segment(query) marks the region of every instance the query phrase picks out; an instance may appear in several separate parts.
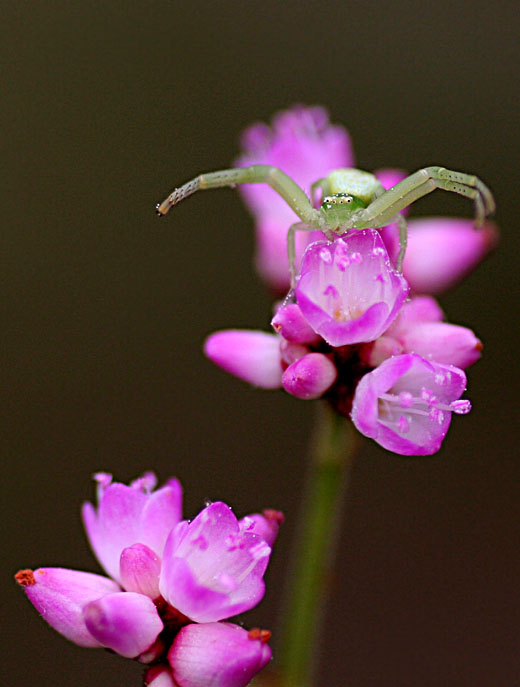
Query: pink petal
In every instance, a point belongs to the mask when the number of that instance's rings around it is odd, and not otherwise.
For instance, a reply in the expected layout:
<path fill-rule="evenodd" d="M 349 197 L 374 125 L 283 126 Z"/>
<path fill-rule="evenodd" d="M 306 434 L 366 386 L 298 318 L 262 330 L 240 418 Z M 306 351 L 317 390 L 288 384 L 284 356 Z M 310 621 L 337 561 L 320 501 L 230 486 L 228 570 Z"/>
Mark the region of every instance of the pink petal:
<path fill-rule="evenodd" d="M 264 594 L 265 587 L 262 579 L 269 559 L 270 548 L 261 537 L 252 532 L 243 532 L 230 508 L 224 503 L 214 503 L 207 507 L 189 524 L 182 523 L 169 537 L 165 549 L 160 584 L 161 594 L 169 603 L 191 619 L 200 622 L 208 622 L 229 617 L 248 610 L 258 603 Z"/>

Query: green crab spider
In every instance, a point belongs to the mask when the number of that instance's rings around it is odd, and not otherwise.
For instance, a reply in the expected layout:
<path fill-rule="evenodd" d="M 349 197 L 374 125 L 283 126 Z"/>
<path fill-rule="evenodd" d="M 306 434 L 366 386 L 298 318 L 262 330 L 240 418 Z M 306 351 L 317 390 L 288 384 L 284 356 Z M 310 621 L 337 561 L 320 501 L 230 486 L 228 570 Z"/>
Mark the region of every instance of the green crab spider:
<path fill-rule="evenodd" d="M 494 212 L 495 204 L 492 193 L 484 183 L 474 175 L 453 171 L 437 166 L 431 166 L 418 170 L 388 190 L 384 189 L 376 177 L 368 172 L 350 168 L 338 169 L 313 184 L 311 188 L 312 202 L 301 188 L 279 168 L 267 165 L 253 165 L 248 167 L 222 170 L 200 175 L 176 189 L 161 203 L 156 206 L 157 215 L 164 216 L 179 202 L 199 190 L 244 184 L 265 183 L 278 193 L 301 220 L 290 227 L 287 236 L 287 249 L 292 289 L 296 282 L 295 253 L 295 232 L 300 230 L 311 231 L 320 230 L 331 240 L 351 229 L 381 228 L 397 220 L 399 225 L 400 247 L 396 268 L 401 271 L 407 243 L 407 225 L 401 211 L 415 201 L 436 189 L 441 189 L 463 195 L 475 201 L 475 226 L 480 227 L 488 215 Z M 321 192 L 321 204 L 319 208 L 315 208 L 317 192 Z"/>

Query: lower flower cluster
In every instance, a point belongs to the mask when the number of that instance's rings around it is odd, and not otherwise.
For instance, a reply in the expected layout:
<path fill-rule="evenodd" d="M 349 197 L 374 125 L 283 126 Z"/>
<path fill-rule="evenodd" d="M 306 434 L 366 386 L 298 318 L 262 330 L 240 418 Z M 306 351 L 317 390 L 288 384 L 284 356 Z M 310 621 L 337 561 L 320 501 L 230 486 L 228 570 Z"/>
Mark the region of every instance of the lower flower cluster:
<path fill-rule="evenodd" d="M 178 480 L 172 479 L 155 492 L 156 478 L 151 472 L 128 485 L 113 482 L 110 475 L 100 472 L 97 476 L 98 509 L 86 502 L 82 514 L 88 538 L 96 556 L 110 577 L 62 568 L 40 568 L 36 570 L 21 570 L 15 577 L 34 606 L 54 629 L 80 646 L 105 648 L 148 665 L 144 683 L 154 687 L 244 687 L 270 660 L 269 631 L 257 629 L 248 631 L 238 625 L 222 621 L 253 608 L 264 595 L 264 575 L 283 515 L 271 509 L 237 520 L 229 506 L 220 502 L 209 504 L 191 522 L 182 520 L 182 490 Z"/>
<path fill-rule="evenodd" d="M 483 346 L 470 329 L 444 322 L 440 307 L 432 296 L 409 296 L 409 284 L 393 264 L 381 233 L 373 229 L 351 231 L 335 241 L 318 240 L 308 246 L 303 256 L 296 288 L 276 310 L 272 323 L 275 333 L 233 330 L 217 332 L 208 338 L 205 345 L 206 355 L 225 370 L 255 385 L 265 388 L 283 388 L 292 395 L 305 400 L 325 397 L 341 415 L 350 416 L 359 431 L 393 452 L 405 455 L 426 455 L 438 451 L 450 425 L 452 414 L 466 414 L 471 408 L 469 401 L 460 399 L 466 388 L 465 369 L 479 358 Z"/>

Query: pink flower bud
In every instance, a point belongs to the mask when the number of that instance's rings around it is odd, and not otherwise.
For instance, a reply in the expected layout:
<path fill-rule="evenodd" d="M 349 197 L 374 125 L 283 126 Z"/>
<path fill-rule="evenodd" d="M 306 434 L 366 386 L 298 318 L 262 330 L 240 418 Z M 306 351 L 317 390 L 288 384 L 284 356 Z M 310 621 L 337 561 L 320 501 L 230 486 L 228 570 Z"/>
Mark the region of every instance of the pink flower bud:
<path fill-rule="evenodd" d="M 122 592 L 107 595 L 86 605 L 83 611 L 84 620 L 89 631 L 102 645 L 111 649 L 123 656 L 133 658 L 144 652 L 152 645 L 163 628 L 163 624 L 151 599 L 144 595 L 132 592 Z"/>
<path fill-rule="evenodd" d="M 228 623 L 206 623 L 204 624 L 191 624 L 182 628 L 175 639 L 168 655 L 174 678 L 179 687 L 245 687 L 252 679 L 271 659 L 272 653 L 266 642 L 270 635 L 267 631 L 248 632 L 239 626 Z"/>
<path fill-rule="evenodd" d="M 498 239 L 497 227 L 491 222 L 487 222 L 481 229 L 475 229 L 472 220 L 438 217 L 410 220 L 408 245 L 404 261 L 403 272 L 413 292 L 437 294 L 451 287 L 473 270 L 496 244 Z"/>
<path fill-rule="evenodd" d="M 307 322 L 297 304 L 288 304 L 280 307 L 273 318 L 271 324 L 277 334 L 290 342 L 302 344 L 314 344 L 319 342 L 320 338 Z"/>
<path fill-rule="evenodd" d="M 105 577 L 90 573 L 60 568 L 39 568 L 33 572 L 29 570 L 21 571 L 15 577 L 18 583 L 23 586 L 28 598 L 46 621 L 57 631 L 76 644 L 87 647 L 100 647 L 104 644 L 92 635 L 84 622 L 83 609 L 86 604 L 103 596 L 120 590 L 119 586 L 113 581 Z"/>
<path fill-rule="evenodd" d="M 279 388 L 281 384 L 282 367 L 280 354 L 279 337 L 261 331 L 241 330 L 224 330 L 211 335 L 205 340 L 204 351 L 207 357 L 214 363 L 228 372 L 258 387 L 269 389 Z"/>
<path fill-rule="evenodd" d="M 161 560 L 150 548 L 143 544 L 138 544 L 125 548 L 121 554 L 120 565 L 120 572 L 121 582 L 126 591 L 137 592 L 148 596 L 152 599 L 156 599 L 159 595 L 159 578 L 161 567 Z"/>
<path fill-rule="evenodd" d="M 287 365 L 290 365 L 304 356 L 310 353 L 310 349 L 306 346 L 302 344 L 292 343 L 281 338 L 280 345 L 280 352 L 282 361 Z"/>
<path fill-rule="evenodd" d="M 400 339 L 404 352 L 413 352 L 435 362 L 454 366 L 465 369 L 474 363 L 480 358 L 483 347 L 481 342 L 469 328 L 441 322 L 419 324 L 407 330 Z"/>
<path fill-rule="evenodd" d="M 332 385 L 336 381 L 337 375 L 337 369 L 333 362 L 326 356 L 320 353 L 309 353 L 292 364 L 284 371 L 282 378 L 282 384 L 285 390 L 292 395 L 305 400 L 315 399 L 321 397 Z"/>
<path fill-rule="evenodd" d="M 258 535 L 271 547 L 273 546 L 277 537 L 280 525 L 284 522 L 284 516 L 282 512 L 271 509 L 265 509 L 262 514 L 253 514 L 242 518 L 239 522 L 241 530 L 246 531 L 253 532 Z"/>

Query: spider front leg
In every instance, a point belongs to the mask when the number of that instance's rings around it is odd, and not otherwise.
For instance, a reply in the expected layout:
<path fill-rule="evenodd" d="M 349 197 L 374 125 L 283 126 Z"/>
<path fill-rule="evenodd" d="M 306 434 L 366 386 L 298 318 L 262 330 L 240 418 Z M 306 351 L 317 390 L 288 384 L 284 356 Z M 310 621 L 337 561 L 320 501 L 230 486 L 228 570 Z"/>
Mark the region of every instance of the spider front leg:
<path fill-rule="evenodd" d="M 200 175 L 176 189 L 161 203 L 156 206 L 157 213 L 162 216 L 168 213 L 171 208 L 187 197 L 200 190 L 222 187 L 228 187 L 243 184 L 266 183 L 280 195 L 302 221 L 319 229 L 323 223 L 320 212 L 313 208 L 305 192 L 289 177 L 279 168 L 267 165 L 254 165 L 249 167 L 223 170 Z"/>
<path fill-rule="evenodd" d="M 353 219 L 355 228 L 381 227 L 390 223 L 397 213 L 418 199 L 438 188 L 468 197 L 475 201 L 476 209 L 476 225 L 480 227 L 486 216 L 494 212 L 495 205 L 492 193 L 484 183 L 474 175 L 448 170 L 442 167 L 433 166 L 419 170 L 394 186 L 372 202 L 366 209 L 358 211 Z"/>
<path fill-rule="evenodd" d="M 397 271 L 402 272 L 403 263 L 406 251 L 408 239 L 408 231 L 406 219 L 403 215 L 399 213 L 397 218 L 398 220 L 399 231 L 400 247 L 396 263 Z"/>
<path fill-rule="evenodd" d="M 296 267 L 296 254 L 295 237 L 296 231 L 315 231 L 317 227 L 300 222 L 291 225 L 287 233 L 287 251 L 290 275 L 290 288 L 289 295 L 291 295 L 296 286 L 296 276 L 297 272 Z M 332 233 L 332 239 L 334 236 Z"/>

